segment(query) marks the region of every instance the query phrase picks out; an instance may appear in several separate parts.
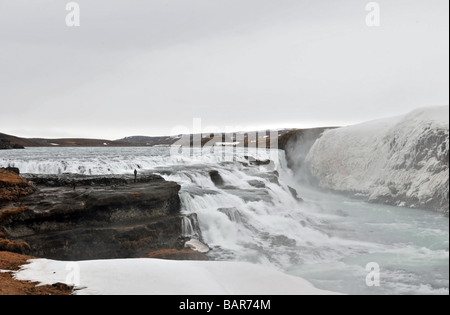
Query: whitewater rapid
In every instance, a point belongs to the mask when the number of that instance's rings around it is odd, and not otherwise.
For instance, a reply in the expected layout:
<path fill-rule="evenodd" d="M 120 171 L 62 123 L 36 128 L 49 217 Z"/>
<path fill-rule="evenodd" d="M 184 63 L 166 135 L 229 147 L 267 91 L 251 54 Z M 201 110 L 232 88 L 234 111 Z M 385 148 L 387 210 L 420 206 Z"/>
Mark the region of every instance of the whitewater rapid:
<path fill-rule="evenodd" d="M 303 277 L 319 288 L 339 292 L 354 294 L 448 294 L 449 228 L 448 217 L 420 210 L 376 205 L 316 190 L 304 185 L 287 167 L 283 151 L 249 152 L 237 149 L 232 152 L 232 158 L 224 158 L 224 151 L 202 152 L 194 150 L 188 155 L 176 154 L 169 148 L 159 147 L 155 148 L 36 148 L 17 151 L 0 151 L 0 167 L 9 166 L 19 167 L 22 173 L 47 174 L 75 173 L 96 175 L 111 174 L 131 174 L 135 168 L 141 173 L 158 173 L 166 179 L 179 183 L 182 187 L 180 194 L 185 219 L 183 234 L 200 238 L 213 249 L 210 254 L 214 259 L 250 262 L 273 267 L 290 274 Z M 380 266 L 381 285 L 377 287 L 366 286 L 366 264 L 374 262 Z M 217 171 L 223 182 L 220 186 L 211 179 L 210 171 Z M 251 163 L 251 156 L 263 161 L 270 158 L 271 163 Z M 303 202 L 296 198 L 292 188 L 303 198 Z"/>

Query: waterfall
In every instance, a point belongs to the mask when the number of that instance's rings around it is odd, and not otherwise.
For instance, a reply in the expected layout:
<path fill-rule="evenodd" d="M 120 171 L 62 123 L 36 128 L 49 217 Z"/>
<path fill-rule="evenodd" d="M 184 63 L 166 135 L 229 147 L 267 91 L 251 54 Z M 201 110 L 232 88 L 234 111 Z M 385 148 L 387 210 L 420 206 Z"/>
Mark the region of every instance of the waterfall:
<path fill-rule="evenodd" d="M 0 152 L 0 167 L 12 166 L 17 167 L 24 173 L 46 174 L 79 173 L 96 175 L 115 174 L 131 174 L 135 168 L 140 173 L 155 173 L 181 185 L 180 196 L 182 207 L 182 236 L 203 241 L 212 249 L 208 254 L 212 259 L 243 261 L 272 266 L 307 279 L 319 288 L 348 293 L 390 294 L 413 293 L 448 294 L 448 250 L 449 228 L 448 218 L 425 211 L 372 204 L 323 191 L 302 184 L 297 175 L 290 170 L 283 151 L 251 152 L 234 148 L 232 159 L 227 159 L 223 149 L 207 154 L 193 149 L 189 156 L 172 154 L 170 148 L 34 148 L 23 150 Z M 365 284 L 366 264 L 370 262 L 376 262 L 382 267 L 384 285 L 378 288 L 368 288 Z"/>
<path fill-rule="evenodd" d="M 202 236 L 198 221 L 198 219 L 196 213 L 191 213 L 193 214 L 186 215 L 182 217 L 182 234 L 184 237 L 188 237 L 195 238 L 201 241 L 202 241 Z"/>

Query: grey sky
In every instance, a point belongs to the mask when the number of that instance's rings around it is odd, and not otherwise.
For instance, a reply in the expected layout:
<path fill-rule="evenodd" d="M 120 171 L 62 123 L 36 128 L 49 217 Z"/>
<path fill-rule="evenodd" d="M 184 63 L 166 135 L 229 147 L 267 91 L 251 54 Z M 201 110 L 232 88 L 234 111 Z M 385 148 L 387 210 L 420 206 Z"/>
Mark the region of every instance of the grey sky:
<path fill-rule="evenodd" d="M 201 117 L 204 127 L 211 125 L 221 128 L 249 129 L 279 127 L 304 127 L 348 124 L 405 113 L 419 107 L 449 104 L 449 0 L 378 0 L 381 7 L 381 27 L 368 27 L 365 22 L 367 0 L 77 0 L 81 8 L 81 27 L 67 28 L 65 5 L 70 1 L 56 0 L 0 0 L 0 99 L 1 113 L 0 132 L 29 137 L 92 137 L 114 139 L 132 135 L 167 135 L 179 124 L 190 128 L 194 117 Z"/>

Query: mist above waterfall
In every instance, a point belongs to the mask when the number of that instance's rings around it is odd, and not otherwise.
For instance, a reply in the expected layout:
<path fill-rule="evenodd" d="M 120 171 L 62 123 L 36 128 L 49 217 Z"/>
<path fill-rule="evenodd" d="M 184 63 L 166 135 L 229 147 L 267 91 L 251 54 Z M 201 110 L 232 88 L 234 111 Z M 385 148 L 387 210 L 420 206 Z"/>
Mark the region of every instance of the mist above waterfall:
<path fill-rule="evenodd" d="M 286 154 L 287 166 L 294 172 L 298 180 L 303 182 L 310 183 L 313 179 L 305 162 L 308 155 L 316 140 L 322 136 L 325 131 L 330 130 L 335 128 L 314 128 L 310 129 L 304 129 L 291 131 L 289 134 L 285 135 L 280 138 L 280 148 L 285 150 Z"/>

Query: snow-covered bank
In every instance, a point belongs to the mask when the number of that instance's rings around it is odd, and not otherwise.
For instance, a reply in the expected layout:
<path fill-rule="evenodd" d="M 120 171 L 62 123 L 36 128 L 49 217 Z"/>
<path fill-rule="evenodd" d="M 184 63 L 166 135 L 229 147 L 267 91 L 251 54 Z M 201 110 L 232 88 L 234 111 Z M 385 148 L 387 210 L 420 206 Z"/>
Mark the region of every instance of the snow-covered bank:
<path fill-rule="evenodd" d="M 316 141 L 306 159 L 310 173 L 317 180 L 320 187 L 338 191 L 354 193 L 364 197 L 370 201 L 402 206 L 431 209 L 449 213 L 449 106 L 425 108 L 415 111 L 405 116 L 375 121 L 333 130 L 326 131 L 322 137 Z"/>
<path fill-rule="evenodd" d="M 292 276 L 264 267 L 247 263 L 223 262 L 173 261 L 153 259 L 128 259 L 70 262 L 56 261 L 44 259 L 35 259 L 29 264 L 23 266 L 21 271 L 16 272 L 15 279 L 37 282 L 44 285 L 57 283 L 76 284 L 76 294 L 81 295 L 326 295 L 335 293 L 314 288 L 310 283 L 301 278 Z"/>

